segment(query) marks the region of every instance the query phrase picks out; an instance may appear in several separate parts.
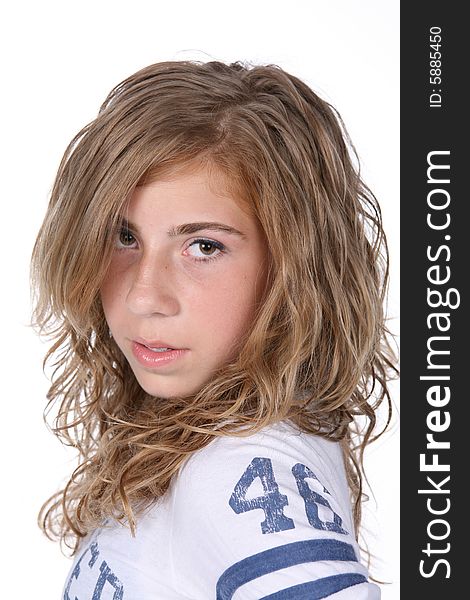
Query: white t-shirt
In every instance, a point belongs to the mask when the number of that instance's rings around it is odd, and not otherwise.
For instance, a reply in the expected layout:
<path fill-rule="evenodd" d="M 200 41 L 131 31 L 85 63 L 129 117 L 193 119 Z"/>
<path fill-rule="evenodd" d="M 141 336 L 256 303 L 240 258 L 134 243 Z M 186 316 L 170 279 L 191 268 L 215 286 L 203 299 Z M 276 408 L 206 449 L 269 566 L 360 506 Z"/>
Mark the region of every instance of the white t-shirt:
<path fill-rule="evenodd" d="M 325 598 L 332 600 L 379 600 L 380 588 L 367 580 L 367 570 L 359 561 L 359 550 L 355 539 L 348 491 L 341 451 L 338 443 L 298 431 L 289 421 L 265 428 L 247 437 L 216 437 L 209 445 L 193 454 L 173 480 L 167 493 L 139 518 L 135 538 L 127 527 L 113 522 L 83 540 L 64 587 L 63 600 L 310 600 Z"/>

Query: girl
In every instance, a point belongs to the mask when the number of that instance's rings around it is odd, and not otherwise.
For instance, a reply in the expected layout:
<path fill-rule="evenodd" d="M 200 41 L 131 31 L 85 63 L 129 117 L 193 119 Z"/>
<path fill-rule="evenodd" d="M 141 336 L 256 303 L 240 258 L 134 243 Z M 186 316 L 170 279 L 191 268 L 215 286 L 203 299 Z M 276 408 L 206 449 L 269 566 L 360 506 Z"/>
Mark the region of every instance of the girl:
<path fill-rule="evenodd" d="M 59 167 L 48 210 L 32 254 L 32 284 L 37 293 L 32 323 L 55 340 L 44 361 L 55 358 L 49 404 L 59 403 L 53 432 L 65 443 L 78 449 L 80 461 L 65 487 L 42 506 L 40 522 L 47 535 L 66 544 L 76 556 L 63 590 L 63 600 L 130 600 L 302 598 L 379 599 L 379 587 L 369 582 L 357 542 L 361 512 L 363 451 L 372 438 L 377 408 L 385 398 L 390 413 L 388 382 L 394 369 L 394 357 L 387 339 L 383 308 L 388 275 L 387 251 L 378 202 L 360 178 L 348 151 L 352 148 L 339 115 L 300 80 L 277 67 L 184 61 L 151 64 L 112 89 L 97 117 L 72 140 Z"/>

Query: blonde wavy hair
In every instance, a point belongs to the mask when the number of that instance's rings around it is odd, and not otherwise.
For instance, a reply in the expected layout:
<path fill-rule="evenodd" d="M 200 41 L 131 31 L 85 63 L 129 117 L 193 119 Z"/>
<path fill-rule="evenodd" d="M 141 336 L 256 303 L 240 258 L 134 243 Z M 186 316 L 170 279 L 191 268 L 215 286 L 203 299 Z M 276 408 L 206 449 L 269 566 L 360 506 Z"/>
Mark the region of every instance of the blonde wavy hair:
<path fill-rule="evenodd" d="M 357 157 L 338 112 L 299 79 L 275 65 L 188 61 L 151 64 L 120 83 L 109 93 L 96 119 L 82 129 L 70 143 L 59 166 L 46 215 L 35 242 L 31 264 L 31 282 L 34 298 L 32 326 L 53 341 L 43 361 L 54 365 L 45 418 L 57 407 L 52 427 L 59 440 L 78 449 L 79 463 L 64 489 L 53 495 L 42 507 L 38 521 L 48 536 L 62 541 L 74 554 L 82 537 L 111 517 L 128 524 L 134 534 L 138 513 L 164 494 L 186 458 L 218 436 L 249 435 L 274 422 L 288 419 L 302 430 L 342 442 L 357 536 L 361 515 L 364 448 L 375 436 L 377 407 L 386 399 L 388 422 L 392 410 L 388 384 L 396 369 L 383 311 L 388 277 L 388 254 L 379 205 L 360 177 Z M 127 361 L 109 333 L 98 292 L 111 260 L 113 238 L 123 209 L 136 186 L 152 181 L 165 174 L 195 163 L 224 172 L 234 195 L 248 203 L 262 226 L 268 242 L 271 265 L 265 298 L 237 358 L 221 367 L 194 396 L 162 399 L 148 395 L 139 385 Z"/>

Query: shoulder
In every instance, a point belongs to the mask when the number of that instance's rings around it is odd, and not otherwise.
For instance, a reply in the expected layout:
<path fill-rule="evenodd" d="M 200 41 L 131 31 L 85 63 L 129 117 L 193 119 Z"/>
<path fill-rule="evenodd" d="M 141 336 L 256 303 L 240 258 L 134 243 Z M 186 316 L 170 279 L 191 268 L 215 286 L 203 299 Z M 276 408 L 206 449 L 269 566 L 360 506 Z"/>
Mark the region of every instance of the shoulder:
<path fill-rule="evenodd" d="M 340 503 L 344 517 L 350 528 L 350 504 L 342 454 L 339 444 L 318 436 L 302 432 L 288 422 L 283 422 L 267 427 L 256 433 L 245 436 L 216 437 L 209 445 L 192 455 L 181 471 L 179 481 L 180 485 L 204 495 L 209 503 L 218 492 L 225 494 L 230 487 L 234 493 L 229 503 L 234 506 L 244 489 L 251 498 L 256 491 L 270 495 L 281 485 L 284 489 L 298 492 L 306 491 L 304 483 L 306 479 L 310 480 L 310 487 Z"/>
<path fill-rule="evenodd" d="M 246 436 L 219 437 L 189 458 L 181 470 L 172 489 L 172 559 L 177 572 L 186 574 L 190 581 L 186 585 L 199 590 L 201 598 L 217 589 L 220 598 L 231 597 L 227 591 L 244 585 L 245 598 L 256 598 L 270 590 L 274 592 L 289 587 L 289 582 L 312 585 L 312 575 L 316 585 L 330 586 L 329 594 L 354 585 L 357 593 L 362 584 L 367 585 L 366 571 L 359 563 L 359 552 L 354 536 L 349 496 L 339 444 L 298 430 L 287 421 L 265 428 L 257 433 Z M 373 594 L 355 597 L 376 598 Z"/>

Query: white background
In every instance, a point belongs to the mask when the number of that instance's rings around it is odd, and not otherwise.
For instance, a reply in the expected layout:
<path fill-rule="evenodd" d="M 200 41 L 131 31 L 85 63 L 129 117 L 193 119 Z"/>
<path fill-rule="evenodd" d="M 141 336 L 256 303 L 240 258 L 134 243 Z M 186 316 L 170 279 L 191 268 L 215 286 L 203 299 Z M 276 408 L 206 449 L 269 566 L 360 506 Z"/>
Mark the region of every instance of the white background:
<path fill-rule="evenodd" d="M 274 63 L 295 74 L 336 107 L 343 118 L 361 159 L 363 177 L 380 201 L 390 245 L 392 268 L 389 306 L 390 328 L 398 334 L 399 188 L 399 1 L 301 0 L 295 1 L 181 2 L 86 0 L 75 2 L 46 0 L 4 3 L 0 14 L 2 70 L 1 116 L 2 211 L 5 217 L 2 248 L 2 404 L 2 598 L 58 599 L 70 564 L 56 545 L 46 539 L 36 525 L 36 515 L 42 501 L 60 485 L 73 466 L 73 457 L 44 427 L 42 417 L 48 383 L 40 366 L 46 348 L 29 327 L 30 309 L 28 270 L 33 241 L 44 215 L 53 179 L 65 147 L 76 132 L 96 116 L 100 104 L 113 86 L 138 69 L 161 60 L 191 59 Z M 382 586 L 382 600 L 399 599 L 399 440 L 396 408 L 391 430 L 368 450 L 366 467 L 374 494 L 365 509 L 365 537 L 373 554 L 372 573 L 391 584 Z M 394 405 L 398 404 L 398 385 L 394 386 Z"/>

